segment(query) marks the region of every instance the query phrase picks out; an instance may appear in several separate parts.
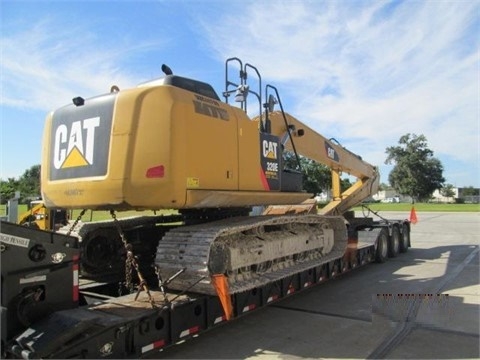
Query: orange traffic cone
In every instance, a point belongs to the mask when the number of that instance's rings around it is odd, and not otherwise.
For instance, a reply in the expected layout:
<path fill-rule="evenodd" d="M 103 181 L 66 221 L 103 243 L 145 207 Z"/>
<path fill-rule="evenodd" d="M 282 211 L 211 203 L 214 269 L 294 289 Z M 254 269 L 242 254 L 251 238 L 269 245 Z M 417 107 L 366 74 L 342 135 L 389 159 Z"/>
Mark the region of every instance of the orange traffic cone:
<path fill-rule="evenodd" d="M 410 221 L 412 224 L 416 224 L 418 220 L 416 214 L 414 207 L 412 206 L 410 214 Z"/>
<path fill-rule="evenodd" d="M 226 321 L 232 317 L 233 309 L 229 292 L 227 277 L 222 274 L 215 274 L 211 276 L 212 282 L 222 305 L 224 312 Z"/>

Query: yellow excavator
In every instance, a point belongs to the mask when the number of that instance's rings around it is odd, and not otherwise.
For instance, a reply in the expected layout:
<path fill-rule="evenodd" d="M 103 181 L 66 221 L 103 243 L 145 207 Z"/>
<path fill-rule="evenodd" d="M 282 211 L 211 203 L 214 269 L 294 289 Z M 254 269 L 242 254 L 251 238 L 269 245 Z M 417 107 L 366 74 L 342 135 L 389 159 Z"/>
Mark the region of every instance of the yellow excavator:
<path fill-rule="evenodd" d="M 68 220 L 68 215 L 66 209 L 47 209 L 43 201 L 41 200 L 32 200 L 28 205 L 29 209 L 23 213 L 19 215 L 18 224 L 25 226 L 32 227 L 39 229 L 46 230 L 50 230 L 54 231 L 67 224 Z"/>
<path fill-rule="evenodd" d="M 327 139 L 284 111 L 277 89 L 269 84 L 263 88 L 260 74 L 255 67 L 236 58 L 226 60 L 224 102 L 209 84 L 176 75 L 165 65 L 161 66 L 166 76 L 123 91 L 115 86 L 106 94 L 87 99 L 75 97 L 73 103 L 48 114 L 45 126 L 41 178 L 43 199 L 48 208 L 108 210 L 112 215 L 112 222 L 80 225 L 76 222 L 68 232 L 79 236 L 83 243 L 83 264 L 85 273 L 94 276 L 107 272 L 119 274 L 133 252 L 139 262 L 154 262 L 158 277 L 169 280 L 169 289 L 215 294 L 212 278 L 219 275 L 225 280 L 232 294 L 252 289 L 314 265 L 324 263 L 344 253 L 347 246 L 347 229 L 353 234 L 373 224 L 345 218 L 351 208 L 377 192 L 379 178 L 378 169 L 334 141 Z M 300 205 L 314 195 L 302 190 L 301 167 L 286 169 L 283 157 L 289 151 L 327 165 L 332 170 L 332 201 L 317 214 L 291 210 L 293 205 Z M 161 217 L 117 220 L 116 211 L 177 209 L 179 214 L 171 221 Z M 348 190 L 340 191 L 341 174 L 348 174 L 358 179 Z M 255 206 L 269 207 L 263 216 L 248 216 Z M 247 72 L 257 77 L 258 89 L 249 88 Z M 392 252 L 408 246 L 396 235 Z M 250 118 L 252 97 L 260 115 Z M 231 81 L 231 72 L 239 67 L 239 81 Z M 386 243 L 378 248 L 380 259 L 386 254 Z M 129 279 L 132 267 L 130 263 L 124 275 Z M 228 103 L 234 95 L 237 107 Z"/>
<path fill-rule="evenodd" d="M 260 74 L 255 67 L 236 58 L 226 60 L 224 102 L 207 83 L 175 75 L 167 66 L 161 67 L 166 76 L 129 89 L 120 89 L 114 85 L 108 93 L 87 99 L 77 96 L 70 104 L 50 113 L 46 119 L 41 169 L 42 197 L 46 209 L 84 209 L 57 232 L 40 230 L 1 221 L 0 242 L 2 253 L 2 353 L 17 358 L 143 358 L 229 320 L 374 261 L 383 262 L 410 247 L 410 223 L 406 220 L 375 219 L 367 216 L 356 217 L 350 209 L 377 191 L 379 177 L 377 169 L 332 139 L 327 139 L 284 111 L 278 90 L 269 84 L 263 87 Z M 302 190 L 301 155 L 326 165 L 332 170 L 332 201 L 318 211 L 312 195 Z M 84 210 L 109 211 L 111 220 L 83 221 Z M 122 217 L 121 212 L 127 210 L 166 210 L 147 216 Z M 349 174 L 357 179 L 350 188 L 343 191 L 340 186 L 342 174 Z M 238 80 L 231 80 L 238 69 Z"/>

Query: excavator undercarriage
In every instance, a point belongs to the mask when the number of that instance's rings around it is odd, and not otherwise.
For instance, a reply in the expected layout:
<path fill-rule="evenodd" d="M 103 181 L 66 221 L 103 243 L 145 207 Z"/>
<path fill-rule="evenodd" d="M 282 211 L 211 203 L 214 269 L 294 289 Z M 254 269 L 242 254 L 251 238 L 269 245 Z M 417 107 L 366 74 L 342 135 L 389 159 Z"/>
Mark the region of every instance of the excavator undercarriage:
<path fill-rule="evenodd" d="M 126 250 L 121 238 L 120 230 L 131 247 L 143 276 L 153 285 L 159 278 L 167 280 L 180 271 L 182 272 L 168 285 L 169 289 L 215 295 L 215 290 L 210 281 L 212 275 L 221 274 L 227 276 L 230 294 L 246 291 L 315 265 L 320 265 L 343 254 L 348 243 L 344 217 L 308 214 L 249 216 L 236 216 L 249 210 L 212 209 L 208 211 L 182 211 L 183 214 L 162 216 L 146 216 L 90 223 L 79 222 L 73 228 L 66 226 L 59 232 L 78 237 L 82 254 L 81 268 L 83 277 L 103 281 L 123 281 L 125 277 Z M 311 205 L 303 205 L 311 210 Z"/>
<path fill-rule="evenodd" d="M 162 278 L 168 278 L 184 267 L 186 271 L 168 286 L 176 290 L 183 290 L 191 288 L 191 291 L 215 295 L 215 290 L 210 281 L 210 275 L 223 274 L 227 276 L 230 293 L 236 293 L 249 290 L 266 284 L 313 265 L 319 265 L 343 254 L 346 246 L 346 229 L 343 218 L 312 215 L 295 215 L 293 216 L 269 216 L 233 218 L 200 225 L 183 227 L 170 230 L 159 243 L 155 263 L 159 268 Z"/>

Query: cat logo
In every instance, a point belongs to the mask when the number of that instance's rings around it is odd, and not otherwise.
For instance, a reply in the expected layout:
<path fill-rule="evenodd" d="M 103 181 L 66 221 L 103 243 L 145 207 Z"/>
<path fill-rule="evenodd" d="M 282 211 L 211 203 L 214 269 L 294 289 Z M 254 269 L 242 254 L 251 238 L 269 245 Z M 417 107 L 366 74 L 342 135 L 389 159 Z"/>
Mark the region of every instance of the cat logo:
<path fill-rule="evenodd" d="M 105 176 L 107 174 L 114 105 L 117 93 L 112 93 L 87 100 L 83 106 L 79 107 L 73 105 L 68 105 L 55 111 L 52 116 L 50 137 L 51 141 L 50 145 L 49 180 L 75 179 L 89 177 Z"/>
<path fill-rule="evenodd" d="M 325 142 L 325 148 L 328 159 L 329 158 L 334 161 L 339 162 L 339 156 L 338 154 L 332 146 L 327 142 Z"/>
<path fill-rule="evenodd" d="M 95 131 L 100 125 L 100 117 L 95 117 L 72 122 L 69 129 L 65 123 L 58 126 L 55 132 L 53 157 L 53 164 L 55 169 L 63 169 L 70 168 L 93 165 L 94 157 L 94 148 L 95 144 L 94 139 L 95 135 Z"/>
<path fill-rule="evenodd" d="M 264 157 L 270 159 L 276 160 L 277 158 L 277 149 L 278 143 L 276 142 L 269 141 L 265 140 L 264 139 L 262 143 L 263 155 Z"/>

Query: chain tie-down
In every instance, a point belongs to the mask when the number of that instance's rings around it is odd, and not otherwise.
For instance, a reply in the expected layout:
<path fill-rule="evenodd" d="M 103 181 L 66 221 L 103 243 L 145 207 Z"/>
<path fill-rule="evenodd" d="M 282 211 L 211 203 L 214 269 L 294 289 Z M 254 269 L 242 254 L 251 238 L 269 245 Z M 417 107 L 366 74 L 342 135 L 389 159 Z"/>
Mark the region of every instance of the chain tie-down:
<path fill-rule="evenodd" d="M 137 300 L 139 295 L 141 291 L 145 291 L 147 295 L 152 308 L 156 308 L 153 297 L 150 292 L 146 281 L 141 272 L 136 258 L 133 253 L 133 246 L 127 242 L 127 240 L 114 211 L 115 210 L 110 210 L 111 215 L 125 249 L 126 253 L 125 268 L 125 285 L 129 292 L 133 294 L 134 288 L 132 279 L 133 269 L 135 269 L 137 276 L 139 280 L 139 284 L 137 289 L 137 293 L 135 297 L 135 301 Z"/>

